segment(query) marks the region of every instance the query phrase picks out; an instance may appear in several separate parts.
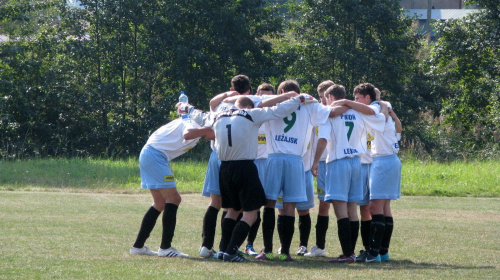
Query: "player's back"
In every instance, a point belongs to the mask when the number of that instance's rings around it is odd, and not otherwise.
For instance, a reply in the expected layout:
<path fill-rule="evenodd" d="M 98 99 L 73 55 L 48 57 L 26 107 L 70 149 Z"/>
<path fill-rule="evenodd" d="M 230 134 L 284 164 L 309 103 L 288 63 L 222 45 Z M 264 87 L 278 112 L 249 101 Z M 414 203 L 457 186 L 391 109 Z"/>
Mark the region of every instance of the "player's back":
<path fill-rule="evenodd" d="M 266 130 L 268 153 L 291 154 L 301 156 L 306 152 L 311 136 L 311 131 L 314 125 L 325 123 L 324 122 L 328 119 L 331 109 L 318 103 L 312 103 L 308 104 L 304 104 L 299 106 L 296 111 L 284 118 L 270 121 L 266 125 Z"/>

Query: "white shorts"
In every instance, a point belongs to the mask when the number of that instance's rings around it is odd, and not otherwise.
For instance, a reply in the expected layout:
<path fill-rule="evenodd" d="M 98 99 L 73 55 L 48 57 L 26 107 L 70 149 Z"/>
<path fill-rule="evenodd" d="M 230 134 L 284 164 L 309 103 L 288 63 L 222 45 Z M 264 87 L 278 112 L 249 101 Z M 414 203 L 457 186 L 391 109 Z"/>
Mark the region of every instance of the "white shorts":
<path fill-rule="evenodd" d="M 296 209 L 299 210 L 308 210 L 314 208 L 314 182 L 312 173 L 309 169 L 309 171 L 305 172 L 305 181 L 306 187 L 307 201 L 300 202 L 296 203 Z M 279 209 L 283 209 L 283 199 L 281 194 L 276 202 L 275 208 Z"/>
<path fill-rule="evenodd" d="M 386 156 L 374 157 L 370 169 L 370 200 L 379 199 L 398 199 L 401 195 L 401 170 L 402 166 L 400 161 L 396 154 Z"/>
<path fill-rule="evenodd" d="M 307 199 L 305 184 L 305 175 L 303 162 L 301 156 L 286 154 L 269 154 L 266 166 L 264 189 L 266 193 L 266 198 L 269 200 L 277 200 L 282 193 L 284 202 L 299 202 L 306 201 Z"/>
<path fill-rule="evenodd" d="M 369 180 L 370 174 L 370 165 L 372 164 L 362 164 L 361 170 L 361 174 L 363 193 L 363 198 L 359 201 L 356 203 L 360 206 L 364 206 L 369 204 L 370 200 Z"/>
<path fill-rule="evenodd" d="M 211 194 L 221 195 L 220 191 L 219 180 L 219 174 L 221 162 L 218 157 L 216 150 L 214 149 L 211 154 L 209 159 L 203 187 L 202 195 L 209 198 Z"/>
<path fill-rule="evenodd" d="M 326 162 L 324 161 L 319 161 L 318 171 L 317 182 L 317 186 L 316 190 L 318 199 L 322 201 L 324 201 L 326 186 L 325 187 L 326 169 Z"/>
<path fill-rule="evenodd" d="M 173 174 L 169 166 L 169 162 L 166 155 L 162 152 L 153 148 L 153 147 L 147 145 L 142 148 L 139 158 L 139 162 L 141 181 L 141 188 L 148 189 L 176 188 L 176 183 L 175 183 Z"/>
<path fill-rule="evenodd" d="M 352 158 L 344 158 L 327 163 L 326 188 L 325 201 L 337 200 L 339 201 L 354 202 L 359 201 L 362 197 L 361 170 L 361 162 L 359 157 L 354 157 Z"/>

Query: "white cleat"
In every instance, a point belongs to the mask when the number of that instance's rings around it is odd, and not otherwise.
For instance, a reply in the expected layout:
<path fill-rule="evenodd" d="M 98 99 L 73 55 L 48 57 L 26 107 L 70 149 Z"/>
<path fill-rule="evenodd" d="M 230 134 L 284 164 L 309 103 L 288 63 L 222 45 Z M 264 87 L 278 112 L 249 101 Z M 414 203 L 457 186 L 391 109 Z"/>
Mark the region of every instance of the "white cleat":
<path fill-rule="evenodd" d="M 161 249 L 161 247 L 158 251 L 158 256 L 161 257 L 170 257 L 185 258 L 189 257 L 188 255 L 180 252 L 176 249 L 173 247 L 171 247 L 167 249 Z"/>
<path fill-rule="evenodd" d="M 158 255 L 158 253 L 151 250 L 148 247 L 144 246 L 141 248 L 131 247 L 130 250 L 130 254 L 135 255 L 147 255 L 154 256 Z"/>
<path fill-rule="evenodd" d="M 325 257 L 327 256 L 326 249 L 321 249 L 316 246 L 315 246 L 310 250 L 312 251 L 303 255 L 306 257 Z"/>

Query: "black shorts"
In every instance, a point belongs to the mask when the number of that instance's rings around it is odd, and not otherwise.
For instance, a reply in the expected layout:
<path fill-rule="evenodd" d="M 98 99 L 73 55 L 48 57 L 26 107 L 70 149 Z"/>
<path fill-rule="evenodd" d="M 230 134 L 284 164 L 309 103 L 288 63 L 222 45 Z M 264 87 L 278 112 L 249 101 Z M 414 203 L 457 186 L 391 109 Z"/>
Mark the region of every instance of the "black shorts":
<path fill-rule="evenodd" d="M 266 204 L 266 196 L 258 174 L 257 168 L 252 160 L 243 160 L 239 161 L 222 161 L 220 166 L 219 177 L 220 188 L 222 200 L 222 208 L 232 208 L 237 211 L 243 209 L 243 211 L 251 211 L 259 209 Z"/>

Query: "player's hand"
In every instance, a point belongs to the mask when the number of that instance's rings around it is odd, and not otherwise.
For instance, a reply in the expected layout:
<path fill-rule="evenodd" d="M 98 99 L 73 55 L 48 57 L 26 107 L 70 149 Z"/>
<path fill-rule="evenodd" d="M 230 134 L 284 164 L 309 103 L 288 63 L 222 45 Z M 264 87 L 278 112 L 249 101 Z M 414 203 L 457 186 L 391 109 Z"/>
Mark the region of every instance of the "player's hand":
<path fill-rule="evenodd" d="M 298 96 L 300 96 L 301 103 L 305 103 L 306 104 L 311 103 L 318 102 L 315 98 L 308 94 L 302 93 Z"/>
<path fill-rule="evenodd" d="M 318 173 L 319 163 L 313 163 L 312 167 L 311 168 L 311 172 L 314 177 L 318 177 Z"/>
<path fill-rule="evenodd" d="M 180 102 L 176 104 L 177 108 L 177 113 L 180 115 L 184 114 L 188 114 L 194 110 L 194 106 L 191 105 L 187 103 L 182 103 Z"/>

